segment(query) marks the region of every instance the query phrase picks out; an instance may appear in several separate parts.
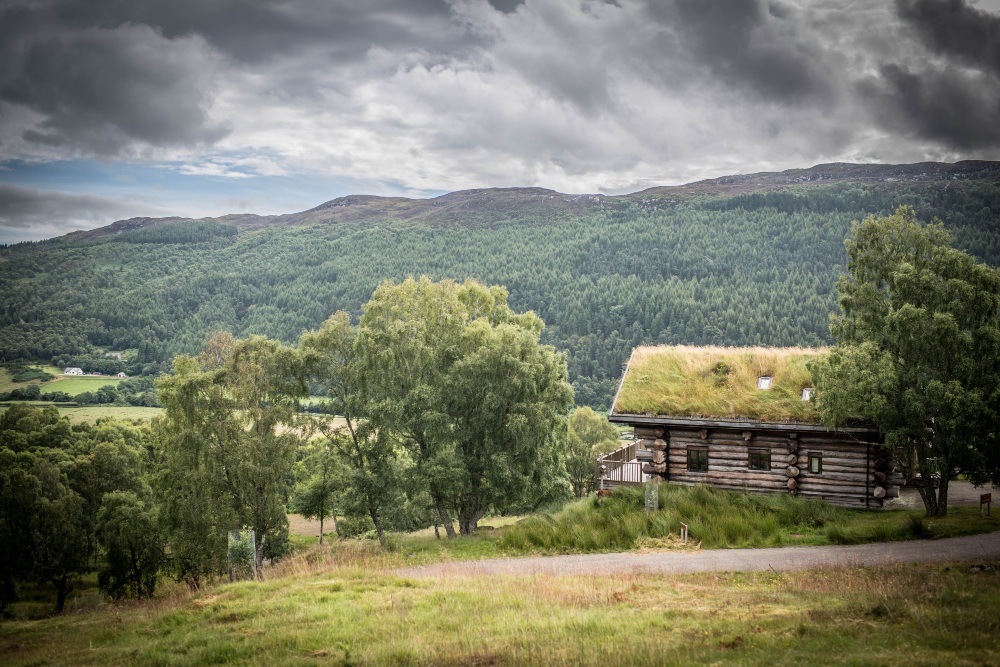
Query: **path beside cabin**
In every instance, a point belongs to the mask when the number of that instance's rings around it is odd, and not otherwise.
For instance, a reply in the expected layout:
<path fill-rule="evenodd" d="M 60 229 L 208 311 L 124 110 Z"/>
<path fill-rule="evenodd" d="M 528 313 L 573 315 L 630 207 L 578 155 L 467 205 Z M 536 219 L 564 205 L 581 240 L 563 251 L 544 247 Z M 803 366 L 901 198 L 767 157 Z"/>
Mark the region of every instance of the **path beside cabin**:
<path fill-rule="evenodd" d="M 948 494 L 948 507 L 971 506 L 978 507 L 980 495 L 984 493 L 997 493 L 991 486 L 975 487 L 969 482 L 964 480 L 954 480 L 949 483 Z M 923 508 L 923 503 L 916 489 L 903 486 L 900 490 L 900 497 L 886 502 L 885 508 L 896 508 L 919 509 Z"/>
<path fill-rule="evenodd" d="M 866 544 L 862 545 L 700 550 L 687 552 L 619 553 L 497 559 L 443 563 L 396 570 L 399 575 L 413 577 L 480 576 L 499 575 L 595 575 L 647 573 L 658 574 L 680 574 L 711 571 L 781 571 L 840 566 L 875 566 L 897 563 L 983 561 L 1000 560 L 1000 530 L 987 534 L 935 540 L 922 540 Z"/>

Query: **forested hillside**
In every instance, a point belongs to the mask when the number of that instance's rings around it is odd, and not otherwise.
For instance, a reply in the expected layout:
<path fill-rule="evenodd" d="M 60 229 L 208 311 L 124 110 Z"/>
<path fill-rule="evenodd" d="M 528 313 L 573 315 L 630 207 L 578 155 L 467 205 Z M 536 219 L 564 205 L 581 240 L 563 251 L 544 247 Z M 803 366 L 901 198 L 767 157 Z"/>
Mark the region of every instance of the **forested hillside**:
<path fill-rule="evenodd" d="M 1000 265 L 1000 171 L 995 163 L 966 163 L 964 170 L 948 165 L 890 167 L 835 165 L 775 175 L 741 176 L 618 197 L 565 195 L 542 189 L 477 190 L 426 200 L 348 197 L 290 216 L 232 216 L 205 220 L 125 221 L 104 229 L 33 244 L 21 244 L 0 250 L 0 354 L 6 359 L 50 359 L 98 348 L 137 348 L 149 371 L 178 353 L 199 351 L 212 331 L 228 330 L 238 337 L 258 333 L 290 343 L 340 308 L 357 315 L 380 281 L 423 275 L 506 285 L 514 311 L 535 310 L 548 325 L 543 338 L 567 353 L 577 403 L 607 407 L 630 348 L 640 344 L 815 345 L 829 343 L 828 318 L 836 306 L 835 281 L 845 262 L 844 240 L 853 221 L 911 203 L 922 220 L 940 217 L 962 247 L 992 265 Z"/>

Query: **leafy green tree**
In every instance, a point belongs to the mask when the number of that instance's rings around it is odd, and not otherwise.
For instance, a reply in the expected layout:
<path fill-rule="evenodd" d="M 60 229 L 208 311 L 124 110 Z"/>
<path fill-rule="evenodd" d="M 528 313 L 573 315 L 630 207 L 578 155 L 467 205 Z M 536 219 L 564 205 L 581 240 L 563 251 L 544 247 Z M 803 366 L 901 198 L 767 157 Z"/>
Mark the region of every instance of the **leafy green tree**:
<path fill-rule="evenodd" d="M 345 511 L 355 514 L 364 513 L 371 518 L 381 544 L 386 544 L 382 513 L 400 495 L 399 467 L 392 440 L 386 430 L 377 430 L 371 416 L 371 405 L 366 388 L 365 369 L 360 366 L 357 350 L 357 333 L 351 325 L 349 316 L 343 312 L 337 312 L 325 321 L 318 330 L 303 333 L 299 347 L 307 378 L 326 395 L 330 414 L 318 414 L 312 417 L 310 424 L 319 431 L 324 439 L 321 445 L 322 456 L 334 455 L 342 468 L 341 482 L 344 487 Z M 313 481 L 321 497 L 328 483 Z M 324 458 L 330 465 L 329 472 L 335 471 L 334 460 Z"/>
<path fill-rule="evenodd" d="M 949 479 L 957 469 L 968 471 L 977 481 L 999 480 L 989 463 L 996 460 L 1000 375 L 1000 273 L 952 246 L 952 236 L 938 223 L 920 225 L 912 208 L 904 206 L 888 217 L 869 217 L 854 226 L 852 237 L 847 240 L 848 274 L 838 281 L 842 314 L 834 319 L 831 330 L 838 344 L 815 370 L 818 406 L 826 423 L 834 427 L 852 418 L 866 419 L 878 426 L 909 484 L 918 489 L 928 516 L 947 514 Z"/>
<path fill-rule="evenodd" d="M 32 559 L 33 524 L 36 507 L 40 501 L 41 493 L 40 483 L 32 473 L 34 458 L 30 453 L 18 453 L 0 446 L 0 615 L 7 615 L 9 605 L 17 600 L 17 582 L 30 576 Z"/>
<path fill-rule="evenodd" d="M 57 408 L 51 405 L 41 409 L 26 404 L 14 403 L 0 417 L 0 446 L 15 452 L 44 449 L 69 449 L 76 440 L 68 420 L 61 417 Z"/>
<path fill-rule="evenodd" d="M 566 412 L 572 399 L 563 356 L 538 342 L 544 323 L 533 313 L 517 314 L 508 307 L 506 289 L 485 286 L 470 280 L 462 284 L 410 279 L 399 284 L 383 283 L 363 309 L 357 343 L 371 405 L 371 415 L 379 429 L 398 434 L 415 455 L 416 473 L 424 479 L 450 537 L 453 530 L 445 506 L 455 509 L 462 534 L 473 534 L 480 518 L 491 509 L 501 510 L 551 493 L 551 485 L 565 479 L 561 436 L 565 433 Z"/>
<path fill-rule="evenodd" d="M 323 545 L 325 520 L 328 516 L 333 518 L 335 532 L 337 532 L 336 509 L 336 499 L 344 485 L 342 466 L 331 438 L 323 436 L 317 441 L 310 442 L 305 448 L 305 456 L 296 465 L 296 477 L 300 480 L 296 485 L 292 498 L 292 504 L 296 511 L 306 518 L 320 520 L 320 545 Z"/>
<path fill-rule="evenodd" d="M 575 410 L 569 418 L 566 465 L 573 491 L 578 498 L 592 491 L 595 466 L 597 458 L 614 450 L 619 446 L 617 429 L 609 422 L 606 417 L 595 412 L 590 407 L 582 407 Z"/>
<path fill-rule="evenodd" d="M 160 480 L 160 497 L 164 499 L 166 520 L 170 528 L 172 551 L 176 540 L 191 547 L 191 561 L 182 568 L 191 585 L 197 585 L 203 575 L 218 569 L 225 558 L 226 535 L 223 524 L 251 527 L 257 535 L 257 571 L 261 573 L 263 559 L 280 557 L 287 547 L 288 528 L 284 505 L 299 437 L 287 427 L 296 425 L 297 399 L 306 393 L 301 361 L 295 350 L 258 336 L 229 345 L 218 367 L 203 370 L 190 356 L 175 359 L 175 375 L 160 382 L 160 396 L 167 413 L 163 432 L 164 470 Z M 210 550 L 197 546 L 206 540 Z"/>
<path fill-rule="evenodd" d="M 240 525 L 232 502 L 227 502 L 225 483 L 220 469 L 223 453 L 236 439 L 230 416 L 230 406 L 220 388 L 214 385 L 211 372 L 202 372 L 194 358 L 178 357 L 174 363 L 174 375 L 160 379 L 159 392 L 165 411 L 165 417 L 155 430 L 160 463 L 154 475 L 154 488 L 160 505 L 159 520 L 170 547 L 171 565 L 177 578 L 195 589 L 226 570 L 227 530 Z"/>
<path fill-rule="evenodd" d="M 30 547 L 30 573 L 36 581 L 52 583 L 55 587 L 57 596 L 55 610 L 57 614 L 62 612 L 69 593 L 73 591 L 76 577 L 89 570 L 87 552 L 88 534 L 82 498 L 70 489 L 64 474 L 54 465 L 39 456 L 34 456 L 32 473 L 38 480 L 41 491 L 34 506 L 25 509 L 31 513 L 32 521 Z"/>
<path fill-rule="evenodd" d="M 556 494 L 556 487 L 566 488 L 565 443 L 567 411 L 572 404 L 572 391 L 568 382 L 564 357 L 552 348 L 538 344 L 543 322 L 531 313 L 531 318 L 523 317 L 493 325 L 485 318 L 476 318 L 465 327 L 460 356 L 448 373 L 442 393 L 453 428 L 451 436 L 455 443 L 459 468 L 456 507 L 461 533 L 472 534 L 481 518 L 490 510 L 504 512 L 515 506 L 549 499 Z M 506 293 L 494 296 L 506 306 Z"/>
<path fill-rule="evenodd" d="M 129 596 L 144 598 L 152 597 L 165 559 L 164 545 L 152 508 L 136 494 L 130 491 L 115 491 L 104 495 L 97 518 L 96 535 L 105 555 L 105 563 L 98 574 L 99 585 L 114 598 Z"/>
<path fill-rule="evenodd" d="M 461 331 L 470 315 L 458 296 L 459 286 L 451 282 L 434 283 L 426 278 L 416 281 L 411 278 L 398 285 L 383 283 L 364 307 L 364 313 L 359 324 L 357 347 L 371 417 L 380 430 L 392 431 L 415 455 L 416 466 L 413 473 L 423 480 L 427 486 L 434 506 L 449 538 L 455 537 L 453 522 L 447 507 L 458 483 L 457 476 L 460 465 L 451 435 L 451 425 L 442 393 L 446 385 L 446 375 L 458 353 Z"/>
<path fill-rule="evenodd" d="M 74 460 L 67 472 L 71 488 L 81 496 L 87 529 L 89 555 L 96 556 L 94 533 L 97 523 L 97 516 L 105 494 L 115 491 L 130 491 L 141 494 L 149 493 L 149 481 L 150 463 L 148 458 L 149 434 L 148 428 L 111 420 L 102 420 L 99 424 L 77 434 L 76 448 L 82 451 Z"/>

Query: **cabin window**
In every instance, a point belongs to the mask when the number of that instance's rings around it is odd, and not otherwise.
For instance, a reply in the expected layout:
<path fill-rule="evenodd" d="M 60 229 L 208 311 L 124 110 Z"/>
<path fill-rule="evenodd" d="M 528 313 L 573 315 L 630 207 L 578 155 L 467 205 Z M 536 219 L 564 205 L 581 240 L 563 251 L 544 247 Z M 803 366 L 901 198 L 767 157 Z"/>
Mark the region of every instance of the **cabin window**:
<path fill-rule="evenodd" d="M 687 448 L 687 463 L 688 471 L 695 472 L 708 472 L 708 452 L 707 448 L 692 448 Z"/>
<path fill-rule="evenodd" d="M 771 454 L 769 449 L 759 448 L 752 448 L 748 450 L 749 454 L 749 469 L 754 470 L 760 470 L 769 471 L 771 468 Z"/>
<path fill-rule="evenodd" d="M 762 390 L 766 390 L 770 389 L 772 380 L 772 376 L 761 376 L 758 378 L 757 385 L 758 389 Z"/>
<path fill-rule="evenodd" d="M 802 393 L 801 397 L 803 401 L 809 401 L 813 394 L 814 388 L 810 387 L 802 388 Z"/>
<path fill-rule="evenodd" d="M 822 454 L 818 453 L 810 453 L 808 456 L 809 472 L 812 474 L 822 474 Z"/>

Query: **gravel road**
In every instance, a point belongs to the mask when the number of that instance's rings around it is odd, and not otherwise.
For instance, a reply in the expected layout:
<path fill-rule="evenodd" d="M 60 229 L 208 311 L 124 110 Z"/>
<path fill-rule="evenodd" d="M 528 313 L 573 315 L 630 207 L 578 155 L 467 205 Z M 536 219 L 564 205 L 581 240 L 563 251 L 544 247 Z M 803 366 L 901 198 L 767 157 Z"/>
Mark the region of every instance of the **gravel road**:
<path fill-rule="evenodd" d="M 444 563 L 397 570 L 397 574 L 410 577 L 432 577 L 547 574 L 552 575 L 595 575 L 639 573 L 676 574 L 710 571 L 758 571 L 771 569 L 781 571 L 838 566 L 870 566 L 899 563 L 1000 560 L 1000 530 L 982 535 L 942 539 L 841 546 L 792 547 L 757 549 L 721 549 L 684 552 L 668 551 L 648 553 L 620 553 L 498 559 Z"/>

